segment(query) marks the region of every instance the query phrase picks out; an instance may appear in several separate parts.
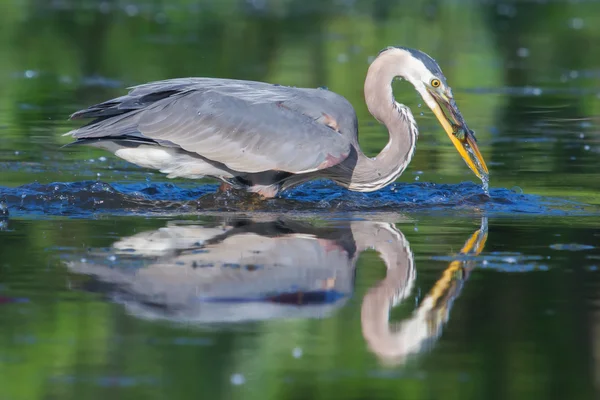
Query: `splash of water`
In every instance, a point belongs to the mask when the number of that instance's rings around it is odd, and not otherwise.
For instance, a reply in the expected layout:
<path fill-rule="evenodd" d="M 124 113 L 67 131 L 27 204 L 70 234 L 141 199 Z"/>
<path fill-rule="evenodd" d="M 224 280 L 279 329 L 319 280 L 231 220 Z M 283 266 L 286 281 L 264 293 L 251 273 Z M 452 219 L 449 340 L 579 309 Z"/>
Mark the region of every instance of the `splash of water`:
<path fill-rule="evenodd" d="M 489 188 L 489 175 L 487 174 L 482 174 L 481 181 L 482 179 L 482 189 L 485 194 L 489 196 L 490 195 Z"/>
<path fill-rule="evenodd" d="M 499 188 L 488 189 L 486 180 L 483 188 L 471 182 L 450 185 L 421 182 L 405 184 L 393 184 L 381 190 L 371 193 L 351 192 L 327 181 L 313 181 L 283 193 L 279 198 L 257 201 L 248 201 L 247 197 L 233 198 L 221 198 L 219 194 L 215 194 L 216 186 L 211 184 L 196 186 L 190 183 L 184 186 L 158 182 L 146 183 L 109 184 L 96 181 L 84 181 L 71 183 L 29 184 L 14 188 L 0 187 L 0 198 L 6 198 L 6 208 L 14 216 L 65 215 L 83 217 L 99 213 L 115 215 L 132 214 L 186 214 L 221 211 L 284 212 L 338 213 L 357 212 L 410 212 L 467 213 L 472 212 L 492 214 L 518 213 L 524 214 L 571 215 L 600 214 L 600 209 L 571 201 L 525 194 L 521 191 Z"/>

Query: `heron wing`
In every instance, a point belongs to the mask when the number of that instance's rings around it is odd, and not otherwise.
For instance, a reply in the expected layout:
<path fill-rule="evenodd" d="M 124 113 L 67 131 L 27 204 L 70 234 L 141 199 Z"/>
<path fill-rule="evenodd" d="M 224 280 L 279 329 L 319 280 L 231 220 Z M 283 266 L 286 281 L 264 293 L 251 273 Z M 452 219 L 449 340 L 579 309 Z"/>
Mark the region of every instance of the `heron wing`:
<path fill-rule="evenodd" d="M 133 88 L 129 94 L 75 113 L 72 118 L 96 117 L 90 124 L 69 133 L 79 139 L 122 137 L 149 139 L 166 146 L 176 146 L 211 160 L 221 163 L 234 170 L 248 173 L 276 170 L 294 173 L 304 173 L 336 165 L 347 157 L 353 144 L 350 138 L 356 135 L 356 117 L 353 109 L 344 98 L 329 91 L 312 89 L 299 89 L 254 82 L 200 78 L 191 78 L 150 83 Z"/>

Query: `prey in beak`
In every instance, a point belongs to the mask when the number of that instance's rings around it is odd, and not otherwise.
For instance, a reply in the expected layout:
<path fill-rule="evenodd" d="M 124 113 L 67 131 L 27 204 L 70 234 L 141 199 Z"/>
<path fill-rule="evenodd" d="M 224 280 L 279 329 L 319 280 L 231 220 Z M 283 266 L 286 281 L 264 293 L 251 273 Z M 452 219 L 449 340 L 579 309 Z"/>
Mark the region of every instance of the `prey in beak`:
<path fill-rule="evenodd" d="M 488 169 L 484 160 L 477 146 L 475 135 L 467 126 L 453 98 L 432 88 L 427 88 L 428 92 L 434 99 L 437 104 L 432 110 L 457 150 L 471 170 L 486 184 L 488 180 Z"/>

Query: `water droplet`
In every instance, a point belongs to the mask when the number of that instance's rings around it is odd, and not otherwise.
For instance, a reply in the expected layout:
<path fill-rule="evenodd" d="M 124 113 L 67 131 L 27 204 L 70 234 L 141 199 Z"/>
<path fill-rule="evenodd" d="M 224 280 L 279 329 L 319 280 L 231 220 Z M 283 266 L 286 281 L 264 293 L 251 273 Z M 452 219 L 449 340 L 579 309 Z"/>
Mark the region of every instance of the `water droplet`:
<path fill-rule="evenodd" d="M 167 17 L 165 13 L 161 12 L 160 12 L 158 13 L 157 13 L 154 19 L 158 24 L 163 24 L 167 21 Z"/>
<path fill-rule="evenodd" d="M 589 145 L 585 145 L 584 148 L 585 151 L 589 151 L 590 150 L 590 146 Z"/>
<path fill-rule="evenodd" d="M 98 160 L 102 162 L 108 161 L 107 160 L 107 158 L 103 156 L 100 156 Z"/>
<path fill-rule="evenodd" d="M 107 257 L 108 260 L 112 262 L 115 262 L 117 258 L 116 257 L 115 255 L 110 255 L 112 256 Z"/>
<path fill-rule="evenodd" d="M 293 357 L 297 359 L 302 357 L 303 353 L 302 349 L 298 347 L 297 347 L 293 349 L 292 353 Z"/>
<path fill-rule="evenodd" d="M 236 373 L 231 376 L 230 380 L 232 384 L 237 386 L 241 385 L 245 383 L 245 378 L 242 374 Z"/>
<path fill-rule="evenodd" d="M 579 136 L 580 139 L 582 139 L 586 136 L 582 133 L 580 133 Z"/>
<path fill-rule="evenodd" d="M 584 24 L 584 23 L 583 19 L 579 18 L 572 18 L 569 22 L 569 26 L 573 29 L 578 30 L 583 28 Z"/>
<path fill-rule="evenodd" d="M 527 48 L 522 47 L 517 50 L 517 55 L 522 58 L 525 58 L 529 56 L 529 49 Z"/>
<path fill-rule="evenodd" d="M 64 76 L 60 76 L 59 81 L 63 84 L 71 84 L 72 82 L 72 78 L 68 76 L 62 75 Z"/>
<path fill-rule="evenodd" d="M 421 108 L 422 106 L 422 105 L 420 102 L 418 105 L 418 108 Z"/>
<path fill-rule="evenodd" d="M 417 175 L 415 178 L 415 181 L 419 181 L 420 179 L 419 175 L 418 177 Z"/>
<path fill-rule="evenodd" d="M 513 5 L 504 3 L 499 3 L 496 9 L 497 13 L 497 14 L 503 16 L 511 18 L 515 16 L 517 12 L 517 9 Z"/>
<path fill-rule="evenodd" d="M 17 156 L 21 153 L 19 151 L 15 151 L 14 154 L 15 155 Z"/>
<path fill-rule="evenodd" d="M 341 54 L 339 54 L 337 58 L 338 63 L 344 63 L 348 62 L 348 55 L 347 55 L 343 53 Z"/>
<path fill-rule="evenodd" d="M 106 14 L 110 12 L 111 10 L 111 6 L 109 2 L 105 1 L 103 1 L 98 5 L 98 9 L 100 12 L 101 13 Z"/>
<path fill-rule="evenodd" d="M 424 116 L 424 113 L 422 112 L 418 113 L 421 115 L 419 116 Z"/>
<path fill-rule="evenodd" d="M 136 16 L 139 12 L 139 10 L 137 6 L 132 4 L 130 4 L 125 7 L 125 11 L 128 16 L 132 17 Z"/>
<path fill-rule="evenodd" d="M 86 263 L 87 261 L 87 259 L 85 258 L 81 258 L 80 261 L 82 263 Z"/>
<path fill-rule="evenodd" d="M 33 70 L 27 70 L 24 72 L 24 76 L 29 79 L 33 78 L 37 76 L 37 72 Z"/>
<path fill-rule="evenodd" d="M 265 9 L 266 5 L 266 0 L 247 0 L 254 8 L 258 10 L 262 10 Z"/>
<path fill-rule="evenodd" d="M 0 216 L 4 216 L 5 217 L 9 215 L 9 211 L 6 199 L 2 198 L 4 199 L 0 199 Z"/>

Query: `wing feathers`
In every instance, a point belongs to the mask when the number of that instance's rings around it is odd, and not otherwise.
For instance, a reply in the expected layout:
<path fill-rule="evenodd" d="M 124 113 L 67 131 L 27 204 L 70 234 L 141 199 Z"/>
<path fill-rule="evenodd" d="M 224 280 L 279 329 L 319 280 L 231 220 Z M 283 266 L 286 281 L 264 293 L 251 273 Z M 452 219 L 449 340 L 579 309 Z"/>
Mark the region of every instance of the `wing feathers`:
<path fill-rule="evenodd" d="M 199 79 L 179 79 L 154 83 L 133 87 L 128 95 L 99 104 L 73 114 L 72 118 L 97 118 L 89 124 L 68 133 L 79 139 L 131 136 L 172 143 L 187 151 L 221 163 L 236 171 L 249 173 L 273 170 L 301 173 L 329 167 L 344 160 L 350 152 L 355 136 L 355 114 L 345 99 L 326 91 L 289 88 L 254 82 Z M 354 124 L 346 127 L 347 132 L 336 132 L 331 126 L 332 118 L 338 124 L 348 117 Z"/>

